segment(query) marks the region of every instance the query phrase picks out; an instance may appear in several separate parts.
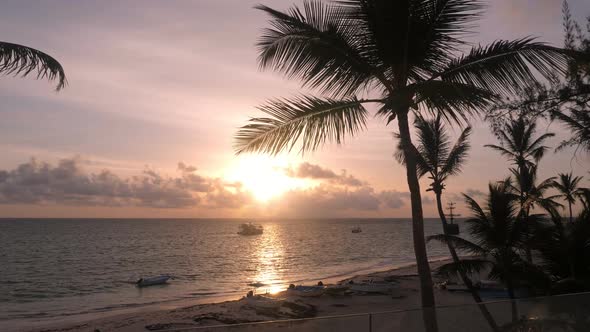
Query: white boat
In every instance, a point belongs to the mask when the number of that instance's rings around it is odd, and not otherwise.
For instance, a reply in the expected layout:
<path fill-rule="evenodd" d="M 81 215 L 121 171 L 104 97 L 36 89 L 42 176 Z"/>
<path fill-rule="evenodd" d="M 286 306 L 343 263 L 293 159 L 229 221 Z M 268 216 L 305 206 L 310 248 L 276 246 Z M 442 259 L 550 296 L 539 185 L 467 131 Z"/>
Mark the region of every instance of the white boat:
<path fill-rule="evenodd" d="M 358 227 L 354 227 L 352 230 L 352 233 L 361 233 L 362 231 L 362 229 L 361 228 L 357 226 Z"/>
<path fill-rule="evenodd" d="M 263 229 L 261 225 L 259 225 L 251 223 L 244 223 L 239 226 L 239 230 L 237 234 L 242 235 L 259 235 L 263 233 Z"/>
<path fill-rule="evenodd" d="M 296 286 L 290 287 L 286 290 L 288 295 L 293 295 L 303 297 L 315 297 L 323 295 L 325 291 L 325 287 L 323 286 L 305 286 L 300 285 Z"/>
<path fill-rule="evenodd" d="M 369 280 L 358 283 L 353 283 L 349 285 L 350 289 L 354 291 L 360 292 L 371 293 L 390 293 L 394 288 L 394 287 L 398 285 L 390 282 L 380 281 Z"/>
<path fill-rule="evenodd" d="M 155 285 L 159 285 L 167 283 L 168 280 L 172 277 L 167 275 L 163 275 L 161 276 L 152 277 L 146 278 L 140 278 L 135 284 L 139 287 L 143 287 Z"/>

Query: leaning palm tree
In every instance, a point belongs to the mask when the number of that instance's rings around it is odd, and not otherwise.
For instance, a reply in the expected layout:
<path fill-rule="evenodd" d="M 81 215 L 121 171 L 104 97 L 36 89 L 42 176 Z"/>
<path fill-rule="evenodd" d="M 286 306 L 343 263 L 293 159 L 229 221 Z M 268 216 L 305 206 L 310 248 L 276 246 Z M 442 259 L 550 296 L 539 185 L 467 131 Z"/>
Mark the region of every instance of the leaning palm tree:
<path fill-rule="evenodd" d="M 34 72 L 38 79 L 47 79 L 50 81 L 57 80 L 56 90 L 61 90 L 67 83 L 64 70 L 59 62 L 48 54 L 29 47 L 0 41 L 0 73 L 9 75 L 12 74 L 19 76 L 26 76 Z"/>
<path fill-rule="evenodd" d="M 447 219 L 442 206 L 442 195 L 447 179 L 452 176 L 460 173 L 467 156 L 470 146 L 468 139 L 471 133 L 471 127 L 464 128 L 453 146 L 448 135 L 440 114 L 433 119 L 428 120 L 418 114 L 415 118 L 414 124 L 417 131 L 417 139 L 418 143 L 416 152 L 418 176 L 428 175 L 431 180 L 430 186 L 426 191 L 431 191 L 435 194 L 438 213 L 442 223 L 444 236 L 448 235 Z M 471 294 L 475 302 L 481 303 L 482 299 L 465 270 L 459 270 L 459 275 Z M 494 331 L 498 330 L 498 326 L 486 306 L 482 304 L 479 306 L 486 320 Z M 460 259 L 451 241 L 446 243 L 454 263 L 459 264 Z M 396 158 L 405 165 L 403 150 L 399 149 L 396 154 Z"/>
<path fill-rule="evenodd" d="M 377 113 L 389 122 L 397 119 L 402 149 L 405 155 L 407 179 L 411 197 L 414 248 L 420 279 L 422 306 L 431 309 L 435 303 L 424 238 L 422 204 L 414 150 L 410 135 L 409 112 L 440 111 L 445 119 L 460 123 L 498 99 L 500 95 L 510 95 L 518 92 L 518 87 L 536 81 L 537 77 L 551 78 L 555 70 L 566 72 L 567 58 L 564 51 L 527 38 L 510 41 L 499 40 L 487 46 L 476 46 L 467 54 L 456 56 L 466 44 L 462 39 L 480 14 L 483 1 L 451 0 L 344 0 L 327 4 L 316 1 L 305 1 L 302 8 L 294 7 L 284 12 L 260 5 L 256 7 L 271 16 L 270 25 L 258 42 L 260 68 L 283 72 L 288 78 L 301 80 L 304 86 L 319 91 L 321 96 L 304 96 L 271 100 L 259 108 L 268 116 L 254 118 L 237 132 L 235 147 L 236 153 L 261 152 L 274 154 L 299 147 L 301 152 L 314 150 L 328 142 L 344 143 L 344 137 L 354 135 L 365 129 L 369 113 L 365 106 L 369 103 L 377 104 Z"/>
<path fill-rule="evenodd" d="M 459 270 L 468 271 L 472 273 L 480 273 L 489 269 L 489 278 L 502 281 L 506 286 L 510 299 L 515 299 L 515 289 L 521 280 L 525 280 L 535 276 L 539 278 L 544 278 L 544 274 L 521 257 L 519 253 L 528 239 L 527 228 L 524 222 L 518 216 L 518 196 L 512 193 L 507 180 L 502 182 L 489 185 L 489 195 L 483 208 L 471 197 L 464 195 L 467 204 L 473 216 L 465 221 L 470 235 L 476 240 L 473 242 L 454 235 L 434 235 L 428 239 L 454 243 L 455 247 L 477 255 L 477 258 L 464 259 L 457 263 L 453 262 L 441 266 L 437 272 L 443 275 L 456 275 Z M 518 317 L 516 303 L 512 300 L 512 315 L 514 322 Z"/>
<path fill-rule="evenodd" d="M 581 176 L 575 176 L 571 173 L 558 173 L 559 181 L 554 181 L 553 185 L 560 193 L 559 197 L 563 198 L 568 204 L 569 210 L 569 219 L 571 223 L 573 220 L 572 209 L 572 205 L 574 205 L 577 198 L 578 197 L 583 195 L 583 189 L 578 187 L 579 182 L 584 178 Z"/>

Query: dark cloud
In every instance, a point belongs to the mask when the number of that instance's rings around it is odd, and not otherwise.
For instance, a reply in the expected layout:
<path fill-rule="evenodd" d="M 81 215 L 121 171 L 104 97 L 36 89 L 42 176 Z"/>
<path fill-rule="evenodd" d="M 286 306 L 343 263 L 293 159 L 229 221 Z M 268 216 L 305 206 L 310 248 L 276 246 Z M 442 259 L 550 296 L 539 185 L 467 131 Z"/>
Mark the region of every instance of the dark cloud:
<path fill-rule="evenodd" d="M 375 211 L 379 209 L 380 202 L 372 187 L 365 186 L 351 190 L 346 188 L 329 185 L 322 185 L 306 190 L 297 190 L 291 191 L 285 194 L 282 199 L 285 210 L 307 215 L 325 215 L 331 213 L 345 210 L 350 211 L 354 210 L 359 211 Z"/>
<path fill-rule="evenodd" d="M 468 188 L 465 192 L 465 194 L 471 197 L 484 197 L 485 195 L 486 194 L 482 191 L 477 189 Z"/>
<path fill-rule="evenodd" d="M 410 192 L 401 192 L 393 190 L 389 190 L 387 191 L 383 191 L 379 193 L 379 197 L 384 206 L 388 208 L 397 209 L 403 207 L 410 198 Z"/>
<path fill-rule="evenodd" d="M 103 206 L 137 206 L 159 208 L 185 208 L 199 206 L 229 208 L 239 208 L 251 200 L 248 194 L 243 192 L 239 186 L 231 185 L 227 189 L 221 180 L 204 177 L 196 174 L 196 168 L 182 163 L 178 164 L 179 177 L 167 176 L 147 167 L 141 174 L 127 178 L 122 178 L 108 170 L 103 170 L 97 173 L 85 173 L 81 166 L 80 158 L 62 159 L 56 166 L 34 159 L 9 171 L 0 171 L 0 204 L 53 204 Z"/>
<path fill-rule="evenodd" d="M 290 168 L 286 170 L 286 174 L 291 177 L 302 178 L 306 178 L 318 180 L 325 180 L 333 184 L 344 185 L 342 186 L 360 187 L 366 185 L 366 183 L 351 175 L 347 174 L 346 170 L 342 170 L 340 174 L 338 174 L 331 170 L 317 165 L 306 162 L 303 162 L 294 170 Z"/>

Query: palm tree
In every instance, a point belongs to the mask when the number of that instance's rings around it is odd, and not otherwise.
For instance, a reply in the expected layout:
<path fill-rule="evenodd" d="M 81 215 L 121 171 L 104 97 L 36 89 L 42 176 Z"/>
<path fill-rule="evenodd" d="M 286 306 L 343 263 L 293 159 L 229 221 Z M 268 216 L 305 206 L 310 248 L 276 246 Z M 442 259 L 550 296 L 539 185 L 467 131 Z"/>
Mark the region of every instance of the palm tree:
<path fill-rule="evenodd" d="M 569 219 L 571 223 L 573 221 L 572 210 L 572 205 L 575 204 L 576 198 L 583 195 L 583 189 L 577 187 L 579 183 L 583 178 L 582 176 L 573 176 L 572 172 L 566 174 L 562 173 L 558 173 L 559 181 L 554 181 L 553 185 L 560 193 L 559 197 L 561 197 L 568 203 L 569 209 Z"/>
<path fill-rule="evenodd" d="M 583 150 L 583 151 L 590 152 L 590 113 L 587 108 L 578 109 L 570 108 L 570 113 L 569 115 L 563 112 L 559 111 L 552 112 L 552 116 L 561 121 L 563 125 L 569 129 L 572 134 L 571 138 L 562 141 L 556 150 L 561 150 L 567 147 L 574 146 Z M 586 102 L 590 104 L 590 101 Z"/>
<path fill-rule="evenodd" d="M 506 123 L 503 129 L 498 130 L 497 135 L 501 145 L 488 144 L 484 146 L 500 152 L 504 156 L 508 158 L 516 166 L 519 173 L 526 166 L 534 166 L 543 156 L 549 147 L 543 145 L 544 141 L 551 137 L 556 136 L 552 133 L 546 133 L 536 138 L 533 137 L 536 131 L 537 125 L 535 119 L 529 120 L 524 117 L 520 117 L 512 122 Z"/>
<path fill-rule="evenodd" d="M 462 38 L 479 15 L 482 1 L 450 0 L 345 0 L 327 4 L 315 1 L 304 1 L 303 8 L 295 7 L 283 12 L 262 5 L 255 7 L 271 15 L 270 25 L 258 42 L 260 68 L 280 71 L 289 78 L 302 80 L 303 86 L 320 91 L 321 96 L 304 96 L 272 100 L 258 108 L 268 116 L 254 118 L 236 133 L 235 152 L 264 152 L 274 154 L 299 146 L 301 152 L 311 151 L 328 142 L 343 143 L 346 136 L 355 135 L 365 128 L 369 113 L 364 106 L 369 103 L 377 104 L 379 114 L 390 122 L 397 119 L 402 149 L 405 155 L 407 180 L 411 196 L 414 248 L 420 279 L 422 306 L 431 309 L 435 303 L 424 238 L 423 217 L 415 154 L 410 135 L 409 112 L 440 111 L 445 119 L 459 123 L 504 95 L 517 93 L 518 87 L 536 81 L 535 71 L 548 79 L 555 70 L 567 71 L 567 60 L 564 51 L 527 38 L 511 41 L 499 40 L 487 46 L 476 46 L 467 54 L 457 57 L 460 48 L 466 46 Z M 437 329 L 429 325 L 429 331 Z"/>
<path fill-rule="evenodd" d="M 442 223 L 444 236 L 448 235 L 447 221 L 442 205 L 442 193 L 445 188 L 446 181 L 449 177 L 460 173 L 467 156 L 470 146 L 468 139 L 471 133 L 471 127 L 464 128 L 454 145 L 452 146 L 441 117 L 439 113 L 434 120 L 426 120 L 421 115 L 416 116 L 414 124 L 417 130 L 417 136 L 418 144 L 416 153 L 418 174 L 420 178 L 428 173 L 431 183 L 427 191 L 431 191 L 435 194 L 438 213 Z M 459 275 L 477 303 L 481 304 L 482 300 L 465 270 L 459 270 Z M 480 305 L 480 309 L 493 331 L 499 330 L 495 320 L 485 305 Z M 460 259 L 451 241 L 446 243 L 454 263 L 459 264 Z M 396 154 L 397 159 L 405 165 L 404 155 L 400 148 Z"/>
<path fill-rule="evenodd" d="M 59 62 L 49 55 L 38 50 L 25 46 L 0 41 L 0 73 L 19 75 L 23 77 L 35 72 L 37 79 L 48 79 L 49 81 L 58 80 L 56 90 L 61 90 L 67 83 L 64 70 Z"/>
<path fill-rule="evenodd" d="M 484 146 L 500 152 L 504 156 L 508 158 L 516 167 L 516 171 L 511 170 L 515 175 L 517 183 L 522 184 L 518 190 L 518 194 L 520 199 L 520 218 L 527 219 L 529 210 L 525 205 L 528 200 L 527 193 L 527 186 L 531 186 L 532 176 L 532 170 L 540 160 L 549 148 L 543 144 L 545 140 L 555 135 L 552 133 L 546 133 L 536 138 L 534 136 L 536 132 L 537 123 L 535 118 L 530 119 L 520 115 L 516 120 L 505 123 L 503 128 L 497 130 L 496 135 L 500 141 L 500 145 L 489 144 Z M 532 263 L 532 254 L 529 247 L 526 248 L 527 259 Z"/>
<path fill-rule="evenodd" d="M 475 242 L 469 241 L 460 237 L 451 235 L 434 235 L 428 239 L 454 243 L 455 247 L 476 254 L 479 258 L 464 259 L 457 263 L 453 262 L 440 267 L 438 273 L 445 275 L 452 275 L 461 270 L 476 273 L 489 269 L 489 279 L 500 280 L 505 284 L 510 298 L 515 299 L 515 288 L 521 279 L 527 279 L 532 276 L 543 275 L 540 271 L 521 257 L 519 252 L 527 242 L 527 226 L 518 215 L 518 197 L 512 193 L 507 180 L 502 182 L 489 185 L 489 195 L 483 208 L 471 197 L 464 195 L 467 205 L 474 216 L 466 220 L 468 230 Z M 516 304 L 512 300 L 512 315 L 514 321 L 518 318 Z"/>
<path fill-rule="evenodd" d="M 586 291 L 590 290 L 590 247 L 588 242 L 590 238 L 590 215 L 585 208 L 575 220 L 568 223 L 563 223 L 560 214 L 553 214 L 552 217 L 553 224 L 539 229 L 536 233 L 534 240 L 535 245 L 541 256 L 544 267 L 549 275 L 551 275 L 555 281 L 552 287 L 553 293 L 575 292 Z"/>

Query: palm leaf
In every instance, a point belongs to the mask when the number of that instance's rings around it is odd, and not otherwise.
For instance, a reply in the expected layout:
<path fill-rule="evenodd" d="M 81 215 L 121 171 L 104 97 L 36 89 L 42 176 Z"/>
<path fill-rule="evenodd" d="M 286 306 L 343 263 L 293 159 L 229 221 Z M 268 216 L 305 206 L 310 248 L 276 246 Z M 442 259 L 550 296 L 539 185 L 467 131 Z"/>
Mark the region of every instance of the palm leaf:
<path fill-rule="evenodd" d="M 345 18 L 345 11 L 340 7 L 315 1 L 304 1 L 302 10 L 297 7 L 293 7 L 286 13 L 261 5 L 255 7 L 265 12 L 271 16 L 272 29 L 266 29 L 258 42 L 260 67 L 264 69 L 268 68 L 285 73 L 288 78 L 296 78 L 302 80 L 304 86 L 319 88 L 324 92 L 329 92 L 335 95 L 347 95 L 370 83 L 376 76 L 380 76 L 379 71 L 359 50 L 360 46 L 355 31 L 355 25 Z"/>
<path fill-rule="evenodd" d="M 466 127 L 463 131 L 457 140 L 447 157 L 441 172 L 445 176 L 456 175 L 461 171 L 463 164 L 466 160 L 470 145 L 468 140 L 471 133 L 471 127 Z"/>
<path fill-rule="evenodd" d="M 36 79 L 48 79 L 49 81 L 58 80 L 56 90 L 61 90 L 67 83 L 64 70 L 59 62 L 48 54 L 32 48 L 12 43 L 0 42 L 0 73 L 19 75 L 24 77 L 36 71 Z"/>
<path fill-rule="evenodd" d="M 460 237 L 452 235 L 442 234 L 438 234 L 436 235 L 432 235 L 427 237 L 427 241 L 438 241 L 445 244 L 450 244 L 457 249 L 466 251 L 472 254 L 479 255 L 484 255 L 488 252 L 484 248 L 474 243 Z"/>
<path fill-rule="evenodd" d="M 568 56 L 564 50 L 549 46 L 535 41 L 531 38 L 524 38 L 513 41 L 498 40 L 485 47 L 479 46 L 472 49 L 470 53 L 453 61 L 440 73 L 434 75 L 431 79 L 440 78 L 445 81 L 465 83 L 484 89 L 497 94 L 517 94 L 522 87 L 537 81 L 531 67 L 547 80 L 555 77 L 555 70 L 563 74 L 567 73 Z"/>
<path fill-rule="evenodd" d="M 482 271 L 484 271 L 493 266 L 494 263 L 488 260 L 482 259 L 465 259 L 458 262 L 453 262 L 441 265 L 436 271 L 438 275 L 446 277 L 452 277 L 457 276 L 460 272 L 464 272 L 468 274 L 478 274 Z"/>
<path fill-rule="evenodd" d="M 359 100 L 354 97 L 347 98 L 342 100 L 324 99 L 312 97 L 299 97 L 291 99 L 272 100 L 258 109 L 269 115 L 269 118 L 251 118 L 250 123 L 240 128 L 236 135 L 235 151 L 239 154 L 245 152 L 263 152 L 273 154 L 277 154 L 284 150 L 291 150 L 301 138 L 301 152 L 314 150 L 326 142 L 335 142 L 340 145 L 347 135 L 353 136 L 365 128 L 368 113 L 362 104 L 376 100 Z"/>

